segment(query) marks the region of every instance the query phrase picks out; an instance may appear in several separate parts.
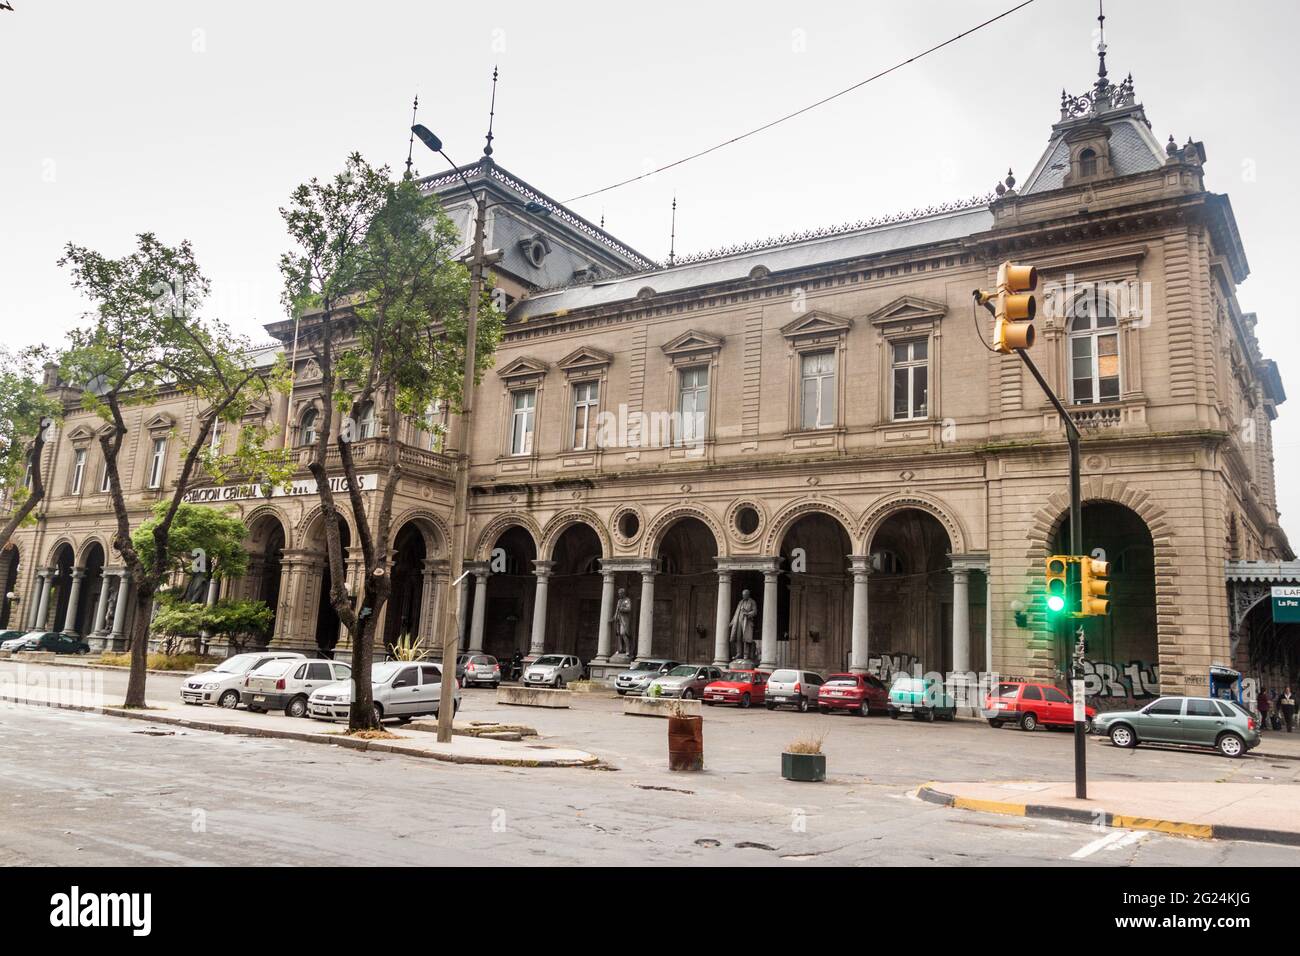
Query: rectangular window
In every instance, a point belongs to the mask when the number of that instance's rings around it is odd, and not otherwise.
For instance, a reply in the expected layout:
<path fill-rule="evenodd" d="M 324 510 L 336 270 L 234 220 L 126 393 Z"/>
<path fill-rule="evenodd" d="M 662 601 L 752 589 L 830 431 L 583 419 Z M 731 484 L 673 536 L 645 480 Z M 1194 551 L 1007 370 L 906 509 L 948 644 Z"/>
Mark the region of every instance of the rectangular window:
<path fill-rule="evenodd" d="M 510 454 L 516 456 L 532 455 L 535 419 L 536 389 L 525 389 L 513 392 L 513 405 Z"/>
<path fill-rule="evenodd" d="M 585 450 L 591 446 L 599 404 L 599 382 L 592 381 L 579 383 L 573 386 L 574 403 L 573 414 L 573 440 L 572 449 L 577 450 Z"/>
<path fill-rule="evenodd" d="M 1071 398 L 1074 403 L 1085 404 L 1118 400 L 1120 396 L 1120 371 L 1118 337 L 1117 333 L 1077 335 L 1071 338 Z"/>
<path fill-rule="evenodd" d="M 922 419 L 928 417 L 928 338 L 894 343 L 892 349 L 893 393 L 893 420 Z"/>
<path fill-rule="evenodd" d="M 76 495 L 81 493 L 85 467 L 86 453 L 85 449 L 78 449 L 75 451 L 74 464 L 72 475 L 71 494 Z"/>
<path fill-rule="evenodd" d="M 148 485 L 149 489 L 156 489 L 161 487 L 165 462 L 166 438 L 155 438 L 153 442 Z"/>
<path fill-rule="evenodd" d="M 106 458 L 101 465 L 101 481 L 99 489 L 100 493 L 108 493 L 110 489 L 108 466 Z"/>
<path fill-rule="evenodd" d="M 679 377 L 678 411 L 680 420 L 680 437 L 679 444 L 700 442 L 706 437 L 709 405 L 709 366 L 697 366 L 680 370 Z"/>
<path fill-rule="evenodd" d="M 801 358 L 801 426 L 805 429 L 817 429 L 834 427 L 836 420 L 835 397 L 836 393 L 835 354 L 832 350 L 805 354 Z"/>
<path fill-rule="evenodd" d="M 210 450 L 212 454 L 217 455 L 221 454 L 223 434 L 222 422 L 214 422 L 211 429 L 210 444 Z"/>

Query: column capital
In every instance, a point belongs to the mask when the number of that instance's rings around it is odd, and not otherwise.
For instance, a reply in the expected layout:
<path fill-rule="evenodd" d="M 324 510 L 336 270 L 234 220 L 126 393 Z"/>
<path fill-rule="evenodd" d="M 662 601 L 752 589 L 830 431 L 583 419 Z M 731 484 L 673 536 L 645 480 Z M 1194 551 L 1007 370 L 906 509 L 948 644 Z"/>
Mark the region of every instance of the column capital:
<path fill-rule="evenodd" d="M 83 580 L 87 573 L 85 567 L 74 567 L 72 570 L 72 578 L 75 580 Z"/>
<path fill-rule="evenodd" d="M 427 574 L 434 574 L 447 573 L 449 569 L 449 562 L 447 559 L 435 558 L 425 558 L 422 564 L 422 570 Z"/>
<path fill-rule="evenodd" d="M 872 558 L 870 554 L 858 555 L 851 554 L 846 556 L 850 564 L 850 570 L 854 576 L 861 575 L 865 576 L 873 573 L 874 569 L 872 562 Z"/>
<path fill-rule="evenodd" d="M 600 562 L 603 571 L 634 573 L 655 573 L 658 569 L 658 561 L 654 559 L 627 557 L 629 558 L 602 558 Z"/>
<path fill-rule="evenodd" d="M 986 553 L 969 553 L 959 554 L 955 553 L 950 555 L 950 571 L 961 571 L 965 572 L 972 571 L 988 571 L 990 564 L 990 556 Z"/>
<path fill-rule="evenodd" d="M 549 577 L 557 563 L 552 560 L 533 560 L 534 570 L 535 575 L 541 578 Z"/>
<path fill-rule="evenodd" d="M 735 556 L 720 556 L 715 559 L 718 571 L 741 572 L 749 571 L 758 572 L 779 571 L 780 558 L 760 555 L 739 555 Z"/>

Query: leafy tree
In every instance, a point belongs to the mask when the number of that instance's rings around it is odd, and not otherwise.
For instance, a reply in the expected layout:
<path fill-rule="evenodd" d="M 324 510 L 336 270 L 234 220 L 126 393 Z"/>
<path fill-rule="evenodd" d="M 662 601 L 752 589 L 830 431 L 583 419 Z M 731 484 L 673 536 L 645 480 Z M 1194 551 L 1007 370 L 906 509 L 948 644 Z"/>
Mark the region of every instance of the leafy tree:
<path fill-rule="evenodd" d="M 61 405 L 47 395 L 37 368 L 51 356 L 44 347 L 29 348 L 14 354 L 0 346 L 0 502 L 9 513 L 0 526 L 0 551 L 9 546 L 13 532 L 25 522 L 44 498 L 43 453 L 50 434 L 51 426 L 61 413 Z"/>
<path fill-rule="evenodd" d="M 315 179 L 296 189 L 282 215 L 296 249 L 282 257 L 286 305 L 300 320 L 300 337 L 320 365 L 326 402 L 310 464 L 322 506 L 331 574 L 330 601 L 353 641 L 353 692 L 349 721 L 350 731 L 375 727 L 370 677 L 375 623 L 391 595 L 388 569 L 393 500 L 401 473 L 399 434 L 401 417 L 423 417 L 436 400 L 459 405 L 467 326 L 468 270 L 454 259 L 460 238 L 434 196 L 423 194 L 413 182 L 392 183 L 386 166 L 377 170 L 353 153 L 343 172 L 325 184 Z M 328 483 L 326 465 L 331 442 L 336 446 L 357 531 L 364 573 L 360 602 L 355 605 L 345 589 L 344 556 L 338 532 L 336 498 Z M 384 482 L 378 507 L 366 508 L 351 446 L 358 436 L 357 423 L 367 405 L 376 410 L 379 429 L 374 437 Z M 489 366 L 504 323 L 486 293 L 481 306 L 477 347 L 480 373 Z"/>
<path fill-rule="evenodd" d="M 182 502 L 175 511 L 166 544 L 167 551 L 162 563 L 171 572 L 199 574 L 209 577 L 237 578 L 247 570 L 248 556 L 244 548 L 244 541 L 248 534 L 248 528 L 234 509 L 220 509 Z M 154 564 L 157 544 L 153 531 L 166 519 L 171 506 L 169 501 L 155 503 L 152 517 L 143 522 L 132 534 L 132 543 L 140 560 L 150 567 Z"/>
<path fill-rule="evenodd" d="M 270 379 L 252 363 L 250 345 L 218 321 L 199 317 L 198 311 L 210 288 L 187 240 L 174 247 L 160 242 L 152 233 L 139 234 L 135 250 L 120 258 L 111 258 L 69 242 L 59 263 L 70 270 L 73 286 L 85 293 L 95 308 L 70 335 L 70 348 L 63 358 L 63 378 L 82 385 L 82 404 L 111 424 L 100 437 L 116 524 L 113 543 L 128 570 L 134 590 L 134 616 L 130 635 L 131 669 L 124 706 L 144 707 L 149 613 L 155 592 L 173 569 L 170 538 L 183 497 L 200 466 L 219 473 L 236 472 L 260 483 L 285 480 L 285 453 L 265 450 L 266 431 L 259 427 L 246 427 L 232 456 L 209 448 L 214 423 L 238 424 L 251 405 L 270 391 Z M 124 410 L 130 406 L 152 403 L 163 391 L 191 397 L 202 410 L 193 436 L 176 436 L 182 463 L 172 494 L 162 502 L 149 527 L 154 545 L 145 558 L 136 548 L 117 460 L 128 432 Z"/>
<path fill-rule="evenodd" d="M 231 599 L 221 600 L 210 606 L 203 603 L 192 603 L 173 596 L 159 597 L 159 611 L 154 615 L 151 629 L 154 634 L 193 638 L 203 635 L 228 637 L 233 647 L 239 648 L 237 638 L 247 635 L 256 638 L 267 638 L 275 616 L 273 610 L 261 600 Z"/>

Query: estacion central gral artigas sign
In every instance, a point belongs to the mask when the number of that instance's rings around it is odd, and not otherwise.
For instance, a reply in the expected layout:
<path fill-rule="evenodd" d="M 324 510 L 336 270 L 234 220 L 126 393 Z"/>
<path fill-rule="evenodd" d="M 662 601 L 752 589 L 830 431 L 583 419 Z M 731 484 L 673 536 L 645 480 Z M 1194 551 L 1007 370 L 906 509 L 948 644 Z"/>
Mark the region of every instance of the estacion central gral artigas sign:
<path fill-rule="evenodd" d="M 293 497 L 315 495 L 319 492 L 314 477 L 292 481 L 289 485 L 248 483 L 196 488 L 186 492 L 182 499 L 184 503 L 193 504 L 231 502 L 256 499 Z M 346 476 L 339 475 L 328 478 L 330 490 L 336 494 L 344 494 L 351 490 Z M 377 473 L 357 475 L 360 491 L 373 491 L 377 486 Z"/>

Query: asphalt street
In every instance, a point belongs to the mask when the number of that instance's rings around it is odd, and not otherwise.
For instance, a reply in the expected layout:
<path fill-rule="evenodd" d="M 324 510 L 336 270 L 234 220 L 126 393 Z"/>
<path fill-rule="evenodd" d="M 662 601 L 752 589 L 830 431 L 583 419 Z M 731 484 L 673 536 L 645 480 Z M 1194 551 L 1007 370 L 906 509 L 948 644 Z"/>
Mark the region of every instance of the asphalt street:
<path fill-rule="evenodd" d="M 1300 850 L 1239 842 L 1209 841 L 946 809 L 916 800 L 910 790 L 927 780 L 1070 779 L 1070 737 L 1066 733 L 992 730 L 978 723 L 932 724 L 761 711 L 705 710 L 706 773 L 668 773 L 663 721 L 622 716 L 616 699 L 581 699 L 569 712 L 499 707 L 490 691 L 467 691 L 462 718 L 525 720 L 540 729 L 546 742 L 577 745 L 604 757 L 606 769 L 530 769 L 465 766 L 295 742 L 190 731 L 132 720 L 20 705 L 0 704 L 0 864 L 148 864 L 575 865 L 716 864 L 771 865 L 863 864 L 1296 865 Z M 1300 762 L 1249 757 L 1235 762 L 1209 754 L 1151 748 L 1123 752 L 1098 741 L 1088 751 L 1093 778 L 1300 782 Z M 779 751 L 795 737 L 825 733 L 830 780 L 818 786 L 780 780 Z M 103 671 L 106 702 L 117 703 L 125 675 Z M 179 678 L 150 676 L 151 698 L 174 694 Z"/>

